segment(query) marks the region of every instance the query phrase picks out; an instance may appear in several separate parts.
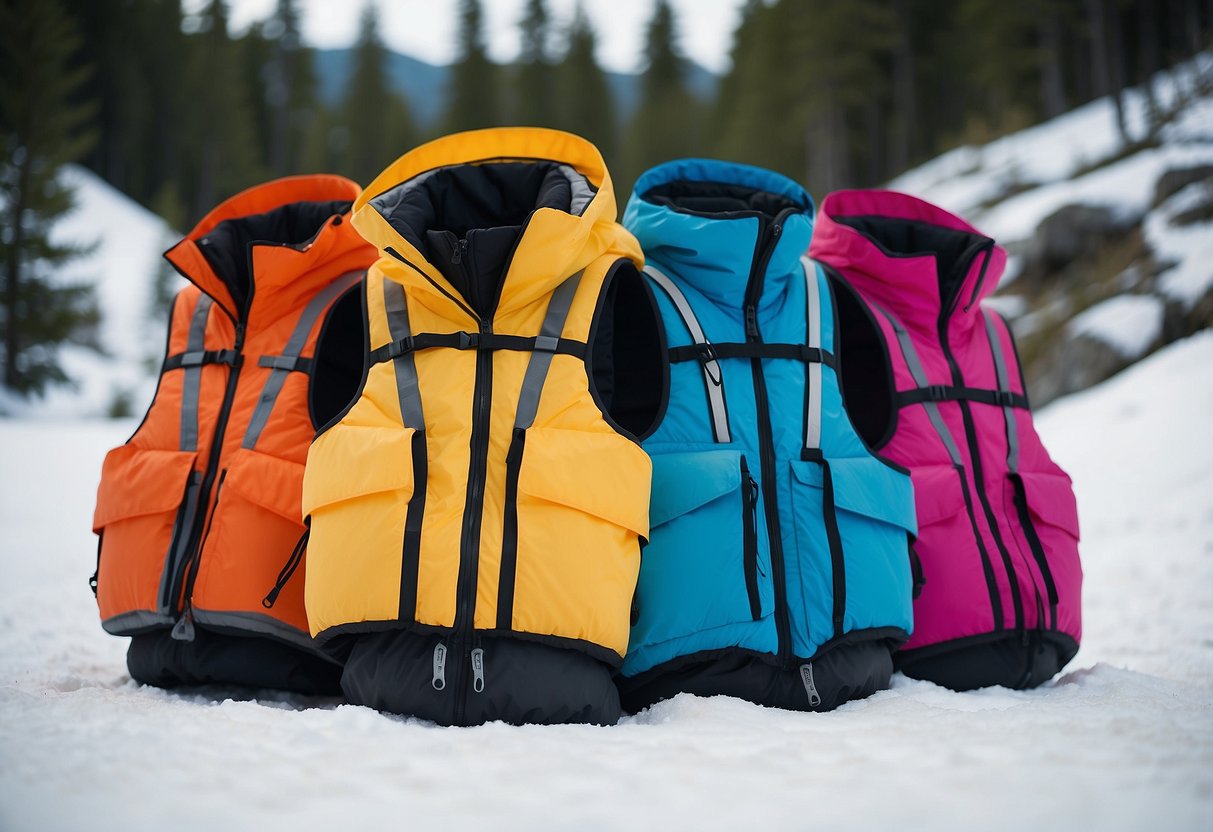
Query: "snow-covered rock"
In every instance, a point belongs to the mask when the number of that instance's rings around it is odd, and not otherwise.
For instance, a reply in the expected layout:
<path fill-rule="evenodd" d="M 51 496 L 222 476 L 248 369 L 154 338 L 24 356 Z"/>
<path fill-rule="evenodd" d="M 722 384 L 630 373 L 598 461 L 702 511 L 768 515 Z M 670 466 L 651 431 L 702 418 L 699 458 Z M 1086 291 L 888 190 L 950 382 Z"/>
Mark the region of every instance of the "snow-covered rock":
<path fill-rule="evenodd" d="M 1071 336 L 1087 336 L 1111 347 L 1123 358 L 1137 358 L 1156 342 L 1161 334 L 1164 314 L 1164 302 L 1158 298 L 1148 295 L 1120 295 L 1108 299 L 1084 311 L 1071 320 L 1068 331 Z"/>
<path fill-rule="evenodd" d="M 610 728 L 489 726 L 451 730 L 326 700 L 224 689 L 172 693 L 133 684 L 124 672 L 124 641 L 103 634 L 86 583 L 96 548 L 88 523 L 102 455 L 130 431 L 131 422 L 0 421 L 0 753 L 0 827 L 8 832 L 87 829 L 98 832 L 153 828 L 205 832 L 218 830 L 475 829 L 770 829 L 1023 830 L 1027 829 L 1188 830 L 1213 828 L 1213 435 L 1207 424 L 1213 409 L 1213 333 L 1202 333 L 1165 349 L 1096 388 L 1059 401 L 1038 415 L 1038 426 L 1053 455 L 1074 477 L 1084 538 L 1084 642 L 1063 676 L 1035 691 L 987 690 L 962 694 L 898 676 L 890 690 L 821 716 L 760 708 L 734 699 L 680 696 Z"/>

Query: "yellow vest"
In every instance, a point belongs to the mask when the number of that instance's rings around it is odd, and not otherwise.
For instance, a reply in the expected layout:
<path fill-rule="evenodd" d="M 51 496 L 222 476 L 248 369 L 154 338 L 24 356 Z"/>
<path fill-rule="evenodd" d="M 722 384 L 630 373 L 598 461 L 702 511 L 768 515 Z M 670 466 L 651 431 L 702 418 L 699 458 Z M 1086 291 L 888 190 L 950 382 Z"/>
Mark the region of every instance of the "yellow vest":
<path fill-rule="evenodd" d="M 591 144 L 573 135 L 541 129 L 507 128 L 458 134 L 426 144 L 398 159 L 369 186 L 354 205 L 354 225 L 382 254 L 365 281 L 370 359 L 361 393 L 345 414 L 316 438 L 308 456 L 302 503 L 310 524 L 305 595 L 310 631 L 322 641 L 337 635 L 399 628 L 462 635 L 492 631 L 579 649 L 616 664 L 625 655 L 642 538 L 647 535 L 651 466 L 640 446 L 611 427 L 591 393 L 584 356 L 608 274 L 621 262 L 643 263 L 636 240 L 616 222 L 616 203 L 603 159 Z M 480 320 L 453 285 L 385 218 L 394 190 L 434 170 L 458 165 L 549 160 L 568 166 L 590 183 L 576 212 L 543 207 L 531 213 L 511 258 L 491 320 Z"/>

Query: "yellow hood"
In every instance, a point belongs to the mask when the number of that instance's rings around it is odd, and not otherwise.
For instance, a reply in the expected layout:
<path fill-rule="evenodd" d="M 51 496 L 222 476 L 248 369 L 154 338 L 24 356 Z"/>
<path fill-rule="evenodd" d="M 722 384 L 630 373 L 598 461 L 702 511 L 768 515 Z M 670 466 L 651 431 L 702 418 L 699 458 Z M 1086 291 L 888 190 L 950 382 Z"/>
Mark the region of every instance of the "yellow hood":
<path fill-rule="evenodd" d="M 539 128 L 497 128 L 453 134 L 417 147 L 388 166 L 364 191 L 354 204 L 352 221 L 359 232 L 385 255 L 378 264 L 385 274 L 403 284 L 410 293 L 427 304 L 462 306 L 464 315 L 474 321 L 477 317 L 464 305 L 457 289 L 401 229 L 417 222 L 416 215 L 406 216 L 423 183 L 437 172 L 462 166 L 477 166 L 491 163 L 556 164 L 568 178 L 573 195 L 568 210 L 536 206 L 522 221 L 523 228 L 502 283 L 496 312 L 506 312 L 526 305 L 552 291 L 565 278 L 605 255 L 630 258 L 639 268 L 644 260 L 637 240 L 617 222 L 617 205 L 608 171 L 599 151 L 587 140 L 565 132 Z M 458 195 L 442 195 L 442 199 L 459 199 Z"/>

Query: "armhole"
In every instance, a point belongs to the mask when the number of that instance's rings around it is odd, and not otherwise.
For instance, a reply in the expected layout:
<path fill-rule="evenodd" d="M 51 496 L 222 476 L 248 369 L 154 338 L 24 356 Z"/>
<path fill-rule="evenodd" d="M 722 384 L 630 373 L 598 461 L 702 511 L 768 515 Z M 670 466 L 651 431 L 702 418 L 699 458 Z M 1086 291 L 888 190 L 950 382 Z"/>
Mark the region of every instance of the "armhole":
<path fill-rule="evenodd" d="M 629 260 L 621 259 L 611 266 L 604 280 L 597 302 L 587 340 L 585 367 L 589 391 L 603 418 L 612 429 L 639 444 L 653 434 L 663 421 L 669 401 L 670 371 L 666 336 L 658 306 L 651 287 L 640 271 Z M 628 293 L 622 300 L 618 297 L 621 291 Z M 622 311 L 622 320 L 616 317 Z"/>
<path fill-rule="evenodd" d="M 366 292 L 369 281 L 365 278 L 344 292 L 331 304 L 324 317 L 316 344 L 309 376 L 308 409 L 316 438 L 342 420 L 361 398 L 369 375 L 369 317 Z M 352 356 L 360 356 L 361 374 L 354 370 Z M 361 311 L 355 316 L 350 309 L 357 302 Z M 354 340 L 360 342 L 355 349 Z"/>
<path fill-rule="evenodd" d="M 175 294 L 169 307 L 168 314 L 168 323 L 166 328 L 164 346 L 161 364 L 157 372 L 157 379 L 155 389 L 152 397 L 139 424 L 124 444 L 129 444 L 142 429 L 156 403 L 164 375 L 163 366 L 171 348 L 171 343 L 175 310 L 183 290 Z"/>
<path fill-rule="evenodd" d="M 834 310 L 836 371 L 845 411 L 854 430 L 869 452 L 888 464 L 892 464 L 877 453 L 890 442 L 896 430 L 899 412 L 896 406 L 896 392 L 893 369 L 887 341 L 872 311 L 853 288 L 842 278 L 827 267 L 826 275 Z"/>

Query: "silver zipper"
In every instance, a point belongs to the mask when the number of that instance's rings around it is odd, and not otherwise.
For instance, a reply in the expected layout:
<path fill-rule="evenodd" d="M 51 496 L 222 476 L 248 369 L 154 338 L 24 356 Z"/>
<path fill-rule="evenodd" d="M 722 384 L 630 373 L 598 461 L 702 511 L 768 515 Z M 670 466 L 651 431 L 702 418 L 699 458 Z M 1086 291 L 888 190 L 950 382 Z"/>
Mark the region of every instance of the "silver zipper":
<path fill-rule="evenodd" d="M 445 669 L 447 653 L 447 647 L 442 643 L 437 643 L 435 647 L 433 655 L 433 666 L 432 687 L 436 690 L 440 691 L 444 689 L 446 685 L 445 676 Z"/>
<path fill-rule="evenodd" d="M 485 687 L 484 668 L 484 652 L 482 648 L 476 648 L 471 651 L 470 657 L 473 676 L 473 690 L 477 693 L 482 693 Z"/>

